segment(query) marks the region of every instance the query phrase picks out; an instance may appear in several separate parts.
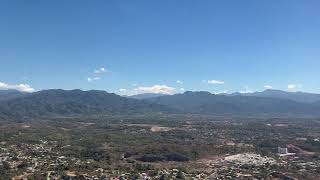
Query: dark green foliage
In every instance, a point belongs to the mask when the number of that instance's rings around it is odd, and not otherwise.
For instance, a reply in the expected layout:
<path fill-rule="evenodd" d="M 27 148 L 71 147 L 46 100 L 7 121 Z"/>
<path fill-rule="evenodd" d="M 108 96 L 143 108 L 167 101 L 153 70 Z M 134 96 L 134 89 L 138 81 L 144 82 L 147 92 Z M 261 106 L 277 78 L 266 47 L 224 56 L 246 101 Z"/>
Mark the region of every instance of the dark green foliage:
<path fill-rule="evenodd" d="M 277 115 L 294 116 L 300 115 L 303 116 L 320 116 L 320 106 L 313 104 L 307 104 L 285 99 L 281 99 L 262 97 L 247 96 L 237 95 L 233 96 L 219 95 L 215 95 L 208 92 L 186 92 L 183 94 L 179 94 L 168 96 L 164 96 L 153 98 L 147 99 L 150 101 L 156 103 L 161 104 L 184 111 L 184 112 L 201 114 L 234 115 L 263 115 L 268 117 Z"/>
<path fill-rule="evenodd" d="M 167 161 L 175 161 L 180 162 L 189 161 L 189 158 L 186 157 L 182 155 L 178 154 L 167 154 L 169 155 L 165 155 Z"/>
<path fill-rule="evenodd" d="M 167 175 L 163 174 L 162 174 L 159 179 L 160 180 L 168 180 L 169 179 Z"/>
<path fill-rule="evenodd" d="M 185 156 L 174 153 L 172 154 L 168 154 L 160 156 L 152 155 L 144 155 L 136 159 L 143 162 L 152 162 L 167 161 L 171 161 L 182 162 L 189 161 L 189 158 L 185 157 Z"/>
<path fill-rule="evenodd" d="M 177 173 L 176 179 L 180 179 L 181 180 L 186 179 L 186 178 L 184 174 L 180 169 Z"/>
<path fill-rule="evenodd" d="M 131 96 L 127 96 L 130 98 L 137 99 L 145 99 L 157 97 L 163 96 L 166 94 L 162 94 L 150 93 L 146 93 L 144 94 L 140 94 Z"/>
<path fill-rule="evenodd" d="M 13 99 L 29 95 L 29 93 L 25 93 L 15 90 L 0 90 L 0 101 L 4 101 Z"/>
<path fill-rule="evenodd" d="M 267 97 L 270 98 L 285 99 L 292 100 L 297 102 L 308 103 L 313 103 L 318 101 L 319 103 L 320 99 L 320 94 L 307 93 L 303 92 L 291 92 L 283 91 L 279 90 L 269 89 L 262 92 L 258 92 L 241 94 L 239 95 L 245 96 Z M 238 95 L 240 94 L 236 94 Z"/>
<path fill-rule="evenodd" d="M 149 155 L 144 155 L 141 157 L 137 158 L 137 160 L 144 162 L 153 162 L 164 161 L 165 159 L 165 158 L 161 156 Z"/>
<path fill-rule="evenodd" d="M 173 110 L 162 105 L 123 97 L 103 91 L 98 91 L 94 90 L 90 91 L 73 90 L 69 91 L 65 90 L 46 90 L 37 92 L 30 95 L 4 102 L 0 106 L 0 112 L 3 116 L 24 117 L 48 116 L 57 115 L 61 116 L 105 114 L 131 114 L 140 113 L 163 112 L 173 112 Z"/>
<path fill-rule="evenodd" d="M 31 117 L 66 116 L 97 115 L 137 114 L 160 113 L 173 113 L 177 114 L 188 113 L 194 114 L 221 115 L 260 116 L 269 117 L 280 116 L 293 117 L 291 116 L 312 117 L 320 117 L 320 102 L 308 103 L 303 103 L 283 98 L 265 97 L 259 97 L 248 95 L 215 95 L 208 92 L 186 92 L 183 94 L 179 94 L 168 96 L 163 96 L 141 100 L 123 97 L 103 91 L 59 90 L 45 90 L 29 94 L 25 94 L 17 92 L 8 92 L 0 94 L 0 99 L 7 99 L 0 102 L 0 120 L 7 119 L 19 120 L 22 121 Z"/>
<path fill-rule="evenodd" d="M 312 103 L 303 103 L 283 98 L 263 97 L 259 97 L 248 95 L 215 95 L 208 92 L 186 92 L 183 94 L 179 94 L 168 96 L 163 96 L 141 100 L 123 97 L 103 91 L 59 90 L 46 90 L 24 95 L 20 93 L 20 95 L 15 95 L 13 99 L 10 95 L 0 95 L 0 99 L 5 97 L 7 100 L 0 102 L 0 119 L 13 119 L 22 121 L 31 117 L 66 116 L 97 115 L 137 114 L 160 113 L 172 113 L 179 114 L 183 113 L 215 115 L 229 115 L 273 117 L 274 116 L 287 116 L 285 117 L 299 116 L 320 117 L 320 103 L 316 102 Z M 16 94 L 20 92 L 11 92 Z"/>

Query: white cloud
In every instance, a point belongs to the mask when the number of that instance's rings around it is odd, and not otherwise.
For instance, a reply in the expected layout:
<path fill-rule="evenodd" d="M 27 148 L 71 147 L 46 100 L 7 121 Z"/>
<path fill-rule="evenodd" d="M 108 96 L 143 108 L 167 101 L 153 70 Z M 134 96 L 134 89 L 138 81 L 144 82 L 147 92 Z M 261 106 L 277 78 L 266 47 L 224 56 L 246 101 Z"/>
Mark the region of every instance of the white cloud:
<path fill-rule="evenodd" d="M 100 74 L 101 73 L 108 72 L 106 71 L 108 70 L 103 67 L 100 68 L 96 70 L 94 70 L 95 75 L 96 74 Z"/>
<path fill-rule="evenodd" d="M 226 94 L 230 91 L 227 90 L 223 90 L 225 91 L 216 92 L 212 93 L 217 95 L 220 94 Z"/>
<path fill-rule="evenodd" d="M 110 71 L 103 67 L 100 68 L 93 71 L 94 75 L 91 75 L 95 77 L 88 77 L 87 80 L 88 82 L 97 81 L 95 80 L 100 80 L 101 78 L 101 74 L 106 72 L 110 72 Z"/>
<path fill-rule="evenodd" d="M 302 85 L 300 84 L 288 84 L 288 87 L 287 85 L 288 90 L 293 91 L 297 89 L 302 88 Z"/>
<path fill-rule="evenodd" d="M 124 95 L 128 95 L 128 90 L 123 88 L 121 89 L 120 89 L 114 92 L 122 96 Z"/>
<path fill-rule="evenodd" d="M 268 89 L 272 89 L 274 88 L 270 85 L 265 85 L 264 88 Z"/>
<path fill-rule="evenodd" d="M 225 82 L 224 81 L 214 80 L 208 80 L 207 83 L 210 84 L 224 84 Z"/>
<path fill-rule="evenodd" d="M 135 89 L 134 89 L 138 94 L 147 93 L 152 93 L 169 94 L 173 94 L 175 92 L 175 88 L 164 85 L 153 85 L 155 86 L 145 87 L 139 87 Z"/>
<path fill-rule="evenodd" d="M 95 80 L 100 80 L 102 78 L 98 77 L 92 77 L 94 78 L 88 77 L 87 80 L 88 82 L 97 81 Z"/>
<path fill-rule="evenodd" d="M 155 85 L 151 86 L 143 86 L 137 87 L 133 89 L 130 90 L 126 89 L 120 89 L 114 92 L 120 95 L 125 95 L 130 96 L 140 94 L 149 93 L 166 94 L 173 94 L 177 91 L 176 90 L 175 88 L 164 85 Z"/>
<path fill-rule="evenodd" d="M 0 82 L 0 90 L 13 90 L 11 89 L 17 90 L 22 92 L 26 92 L 30 93 L 35 91 L 34 88 L 30 87 L 30 85 L 26 84 L 24 84 L 11 85 L 4 83 Z"/>
<path fill-rule="evenodd" d="M 180 88 L 180 91 L 185 91 L 185 89 L 184 88 Z"/>
<path fill-rule="evenodd" d="M 294 84 L 289 84 L 288 87 L 288 89 L 295 89 L 296 87 L 296 85 Z"/>
<path fill-rule="evenodd" d="M 177 80 L 176 83 L 181 84 L 183 84 L 183 82 L 179 80 Z"/>
<path fill-rule="evenodd" d="M 253 91 L 249 90 L 245 90 L 243 91 L 239 91 L 239 93 L 244 94 L 249 93 L 253 93 Z"/>

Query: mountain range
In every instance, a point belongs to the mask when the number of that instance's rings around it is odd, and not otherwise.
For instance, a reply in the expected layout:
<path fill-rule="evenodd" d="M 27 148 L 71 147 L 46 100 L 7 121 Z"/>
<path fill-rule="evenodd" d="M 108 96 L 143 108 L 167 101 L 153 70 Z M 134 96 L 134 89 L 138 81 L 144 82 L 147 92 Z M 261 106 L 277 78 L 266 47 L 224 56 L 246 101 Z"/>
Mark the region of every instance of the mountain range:
<path fill-rule="evenodd" d="M 122 97 L 112 93 L 108 93 L 104 91 L 90 90 L 92 91 L 72 90 L 67 90 L 56 89 L 52 90 L 45 90 L 24 95 L 23 97 L 11 98 L 8 100 L 0 102 L 0 113 L 4 116 L 26 117 L 43 116 L 54 116 L 58 115 L 62 116 L 83 115 L 110 114 L 124 114 L 141 113 L 162 112 L 169 113 L 174 111 L 174 110 L 166 106 L 146 101 L 142 101 L 134 99 Z"/>
<path fill-rule="evenodd" d="M 117 114 L 164 113 L 173 113 L 177 114 L 182 113 L 215 115 L 270 115 L 275 116 L 279 115 L 294 116 L 307 116 L 320 117 L 320 95 L 316 94 L 297 92 L 288 92 L 276 90 L 268 90 L 261 92 L 241 94 L 240 93 L 216 95 L 206 91 L 194 92 L 188 91 L 184 93 L 172 95 L 154 94 L 143 94 L 138 96 L 128 97 L 124 97 L 103 91 L 94 90 L 88 91 L 76 90 L 72 90 L 50 89 L 52 90 L 44 90 L 32 93 L 22 93 L 17 91 L 5 90 L 0 90 L 0 117 L 12 117 L 16 118 L 27 117 L 50 116 L 98 115 Z"/>
<path fill-rule="evenodd" d="M 0 90 L 0 101 L 3 101 L 12 99 L 16 98 L 21 97 L 28 94 L 28 93 L 21 92 L 16 90 Z"/>
<path fill-rule="evenodd" d="M 127 96 L 127 97 L 135 99 L 147 99 L 157 97 L 164 96 L 167 94 L 153 93 L 142 93 L 144 94 L 140 94 L 129 96 Z"/>
<path fill-rule="evenodd" d="M 244 93 L 241 94 L 237 93 L 229 94 L 232 95 L 250 96 L 263 97 L 278 98 L 283 99 L 287 99 L 299 102 L 308 103 L 313 103 L 319 101 L 320 101 L 320 94 L 309 93 L 301 92 L 290 92 L 278 90 L 269 89 L 262 92 Z"/>
<path fill-rule="evenodd" d="M 320 107 L 316 101 L 312 103 L 308 103 L 300 102 L 289 99 L 281 98 L 267 97 L 243 95 L 218 95 L 212 94 L 208 92 L 192 92 L 188 91 L 184 93 L 168 96 L 164 96 L 153 98 L 147 99 L 151 102 L 164 105 L 181 110 L 181 111 L 185 112 L 201 114 L 217 114 L 221 115 L 228 114 L 251 115 L 255 114 L 266 115 L 316 115 L 316 116 L 320 115 Z"/>

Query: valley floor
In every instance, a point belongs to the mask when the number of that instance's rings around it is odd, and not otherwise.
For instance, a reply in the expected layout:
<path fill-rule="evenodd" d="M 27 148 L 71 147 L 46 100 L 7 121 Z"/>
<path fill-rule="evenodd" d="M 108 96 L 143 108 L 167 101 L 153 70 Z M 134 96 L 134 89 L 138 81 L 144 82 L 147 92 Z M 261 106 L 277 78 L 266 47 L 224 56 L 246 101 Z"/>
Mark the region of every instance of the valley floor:
<path fill-rule="evenodd" d="M 0 121 L 0 128 L 0 179 L 127 179 L 277 179 L 320 179 L 320 119 L 294 119 L 278 118 L 266 119 L 235 117 L 221 117 L 194 115 L 137 115 L 135 116 L 110 116 L 71 118 L 47 118 L 24 121 Z M 278 154 L 278 147 L 287 148 L 288 154 Z"/>

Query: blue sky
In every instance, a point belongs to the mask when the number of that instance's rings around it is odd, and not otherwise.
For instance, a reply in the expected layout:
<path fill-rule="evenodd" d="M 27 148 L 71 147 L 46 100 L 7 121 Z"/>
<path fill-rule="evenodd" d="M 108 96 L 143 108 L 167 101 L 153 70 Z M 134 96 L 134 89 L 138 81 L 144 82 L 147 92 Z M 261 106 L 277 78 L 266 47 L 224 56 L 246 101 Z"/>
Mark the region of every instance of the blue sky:
<path fill-rule="evenodd" d="M 35 90 L 55 88 L 72 89 L 98 89 L 125 94 L 148 92 L 179 92 L 183 90 L 201 90 L 213 92 L 256 91 L 264 90 L 266 85 L 276 89 L 313 92 L 320 93 L 320 20 L 320 0 L 270 0 L 266 1 L 246 0 L 207 1 L 171 0 L 151 1 L 147 0 L 127 1 L 118 0 L 98 1 L 73 0 L 65 1 L 1 0 L 0 8 L 0 88 L 24 88 L 28 85 Z"/>

